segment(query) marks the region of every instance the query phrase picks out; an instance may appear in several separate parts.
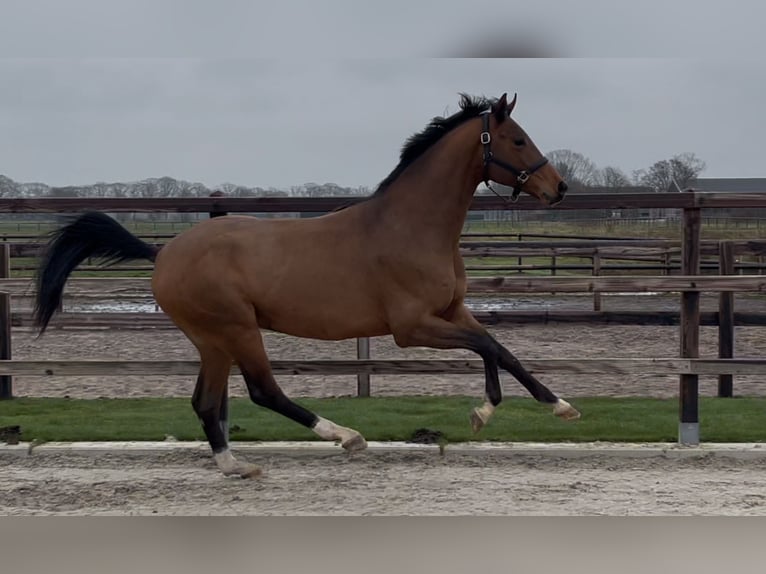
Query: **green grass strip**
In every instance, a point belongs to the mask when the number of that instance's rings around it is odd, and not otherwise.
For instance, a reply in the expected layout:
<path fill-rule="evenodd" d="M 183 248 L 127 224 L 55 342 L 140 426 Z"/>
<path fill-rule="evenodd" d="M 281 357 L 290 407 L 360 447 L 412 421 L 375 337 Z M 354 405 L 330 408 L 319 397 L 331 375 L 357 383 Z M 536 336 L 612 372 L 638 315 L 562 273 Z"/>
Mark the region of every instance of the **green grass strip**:
<path fill-rule="evenodd" d="M 678 402 L 673 399 L 624 398 L 583 398 L 571 401 L 584 415 L 576 422 L 564 422 L 553 416 L 548 407 L 526 398 L 509 398 L 502 404 L 489 424 L 477 435 L 472 434 L 468 418 L 470 410 L 482 402 L 472 397 L 349 398 L 303 399 L 296 402 L 339 424 L 357 429 L 370 441 L 409 440 L 417 429 L 440 431 L 449 443 L 472 440 L 497 441 L 564 441 L 671 442 L 677 440 Z M 39 398 L 18 398 L 0 403 L 0 427 L 20 425 L 24 441 L 92 441 L 163 440 L 168 434 L 180 440 L 205 440 L 188 399 L 110 399 L 86 400 Z M 738 398 L 730 399 L 700 398 L 700 439 L 707 442 L 766 442 L 766 398 Z M 232 441 L 317 440 L 313 433 L 297 424 L 243 399 L 234 398 L 230 402 Z"/>

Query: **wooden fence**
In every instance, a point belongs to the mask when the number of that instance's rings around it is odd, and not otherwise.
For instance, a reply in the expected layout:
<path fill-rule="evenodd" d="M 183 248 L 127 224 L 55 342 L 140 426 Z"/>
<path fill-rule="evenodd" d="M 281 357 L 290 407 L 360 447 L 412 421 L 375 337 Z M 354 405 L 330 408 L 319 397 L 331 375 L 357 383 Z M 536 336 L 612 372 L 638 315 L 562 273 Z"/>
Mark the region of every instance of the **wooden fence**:
<path fill-rule="evenodd" d="M 685 193 L 673 194 L 573 195 L 556 209 L 602 209 L 665 208 L 682 210 L 683 241 L 644 240 L 644 245 L 627 245 L 625 240 L 600 239 L 557 247 L 526 241 L 507 245 L 476 241 L 465 242 L 462 248 L 464 256 L 481 256 L 485 251 L 512 257 L 539 255 L 541 248 L 554 258 L 590 250 L 593 261 L 590 275 L 534 277 L 521 275 L 470 278 L 470 293 L 539 293 L 680 292 L 679 313 L 656 316 L 679 323 L 681 339 L 680 357 L 667 358 L 625 359 L 620 358 L 524 360 L 534 373 L 563 372 L 578 374 L 619 374 L 636 372 L 679 375 L 679 442 L 691 444 L 699 443 L 698 376 L 705 375 L 766 374 L 766 359 L 732 359 L 733 328 L 738 317 L 747 324 L 765 324 L 763 316 L 734 313 L 733 292 L 766 292 L 766 278 L 756 275 L 733 275 L 735 253 L 766 254 L 766 241 L 702 242 L 701 237 L 701 211 L 706 208 L 754 209 L 766 207 L 766 194 Z M 222 211 L 248 213 L 299 212 L 321 213 L 354 202 L 359 198 L 206 198 L 90 199 L 84 198 L 18 199 L 0 198 L 0 212 L 24 213 L 72 213 L 84 210 L 98 210 L 112 213 L 161 211 L 188 212 Z M 6 265 L 0 287 L 5 294 L 0 302 L 0 334 L 5 342 L 0 347 L 0 393 L 5 389 L 10 397 L 10 376 L 26 374 L 68 376 L 91 374 L 122 376 L 129 374 L 197 374 L 196 361 L 12 361 L 8 347 L 10 324 L 28 324 L 28 317 L 10 313 L 9 296 L 29 293 L 29 280 L 9 279 Z M 356 374 L 362 377 L 374 374 L 448 372 L 452 373 L 483 372 L 480 360 L 383 361 L 366 358 L 364 344 L 360 342 L 357 361 L 274 361 L 275 372 L 282 374 Z M 656 248 L 678 251 L 678 275 L 603 276 L 599 259 L 605 256 L 626 257 L 656 256 Z M 148 279 L 103 278 L 78 278 L 72 280 L 68 292 L 113 297 L 147 292 Z M 719 359 L 699 358 L 699 326 L 716 322 L 722 334 Z M 699 298 L 702 291 L 719 292 L 721 301 L 717 315 L 700 313 Z M 580 314 L 579 320 L 606 322 L 629 319 L 631 314 L 595 312 Z M 507 205 L 495 197 L 478 197 L 471 210 L 503 210 Z M 716 275 L 701 275 L 701 256 L 718 255 L 720 272 Z M 522 198 L 513 209 L 539 209 L 540 205 L 530 198 Z M 504 319 L 500 313 L 489 313 L 481 317 L 487 322 Z M 726 378 L 719 380 L 719 389 L 726 387 Z M 654 249 L 654 253 L 640 253 L 642 249 Z M 64 314 L 60 321 L 73 320 Z"/>
<path fill-rule="evenodd" d="M 682 273 L 681 240 L 653 239 L 629 237 L 584 237 L 568 235 L 549 235 L 526 233 L 466 233 L 460 244 L 461 253 L 466 259 L 466 269 L 469 275 L 503 275 L 508 273 L 547 272 L 551 275 L 569 274 L 573 272 L 585 272 L 593 276 L 621 274 L 645 274 L 657 272 L 665 276 Z M 700 274 L 762 274 L 766 264 L 766 240 L 701 241 Z M 36 262 L 28 259 L 37 257 L 43 245 L 38 234 L 0 234 L 0 241 L 8 245 L 11 259 L 10 270 L 13 275 L 30 276 L 36 268 Z M 77 268 L 73 276 L 87 276 L 98 270 L 99 274 L 116 275 L 139 271 L 149 273 L 153 267 L 148 265 L 122 264 L 104 268 L 89 260 Z M 138 234 L 146 241 L 158 246 L 176 235 L 165 233 Z M 642 322 L 636 314 L 625 317 L 632 322 L 652 324 L 657 318 L 647 311 Z M 601 295 L 599 291 L 593 291 L 593 310 L 601 310 Z M 722 266 L 723 257 L 729 255 L 724 268 Z M 620 319 L 612 317 L 612 322 Z"/>

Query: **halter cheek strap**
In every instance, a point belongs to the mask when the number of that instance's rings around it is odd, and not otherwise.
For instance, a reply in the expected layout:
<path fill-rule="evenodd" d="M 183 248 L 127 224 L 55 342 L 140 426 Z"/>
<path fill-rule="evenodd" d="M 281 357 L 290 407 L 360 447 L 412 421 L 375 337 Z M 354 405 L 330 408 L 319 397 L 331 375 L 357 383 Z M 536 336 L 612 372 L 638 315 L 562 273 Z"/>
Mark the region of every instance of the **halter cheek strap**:
<path fill-rule="evenodd" d="M 495 157 L 491 149 L 491 136 L 489 130 L 489 123 L 491 110 L 486 110 L 481 113 L 483 126 L 480 138 L 483 148 L 484 183 L 492 192 L 501 197 L 489 184 L 489 168 L 490 164 L 495 164 L 504 169 L 514 174 L 517 178 L 512 187 L 511 201 L 516 201 L 522 190 L 522 186 L 526 183 L 532 174 L 548 163 L 548 159 L 544 157 L 532 166 L 524 170 L 519 169 L 509 163 Z"/>

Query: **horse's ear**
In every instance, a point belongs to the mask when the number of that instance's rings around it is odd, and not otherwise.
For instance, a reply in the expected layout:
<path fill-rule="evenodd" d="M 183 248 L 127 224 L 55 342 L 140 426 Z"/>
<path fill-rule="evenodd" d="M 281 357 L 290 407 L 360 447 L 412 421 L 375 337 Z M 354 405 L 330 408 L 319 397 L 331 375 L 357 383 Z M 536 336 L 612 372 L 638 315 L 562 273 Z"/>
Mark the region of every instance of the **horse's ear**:
<path fill-rule="evenodd" d="M 507 113 L 510 117 L 512 111 L 514 108 L 516 104 L 517 99 L 517 95 L 518 94 L 514 93 L 514 97 L 510 103 L 507 107 Z"/>
<path fill-rule="evenodd" d="M 504 93 L 493 105 L 491 111 L 498 123 L 503 122 L 507 116 L 506 107 L 507 109 L 507 93 Z"/>

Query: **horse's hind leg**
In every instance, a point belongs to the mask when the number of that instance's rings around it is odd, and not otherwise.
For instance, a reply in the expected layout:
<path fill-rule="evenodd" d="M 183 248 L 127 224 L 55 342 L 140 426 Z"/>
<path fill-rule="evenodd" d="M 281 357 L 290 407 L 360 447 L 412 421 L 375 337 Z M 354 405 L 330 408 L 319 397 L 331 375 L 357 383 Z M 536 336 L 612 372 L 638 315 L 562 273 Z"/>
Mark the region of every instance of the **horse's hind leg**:
<path fill-rule="evenodd" d="M 343 448 L 350 452 L 366 448 L 367 443 L 360 433 L 355 430 L 337 425 L 331 421 L 319 416 L 289 399 L 278 385 L 273 375 L 263 344 L 261 333 L 256 325 L 246 331 L 236 333 L 233 338 L 234 357 L 242 372 L 251 400 L 257 404 L 280 414 L 314 431 L 317 435 L 326 440 L 340 441 Z"/>
<path fill-rule="evenodd" d="M 219 413 L 220 426 L 224 435 L 228 441 L 229 435 L 229 413 L 228 390 L 228 376 L 227 381 L 222 391 L 222 395 Z"/>
<path fill-rule="evenodd" d="M 226 396 L 231 362 L 231 358 L 226 354 L 216 350 L 208 349 L 200 349 L 201 365 L 192 400 L 192 405 L 197 415 L 200 420 L 218 466 L 224 475 L 238 475 L 244 478 L 253 478 L 258 476 L 262 473 L 257 466 L 237 461 L 230 452 L 228 445 L 228 412 Z"/>

